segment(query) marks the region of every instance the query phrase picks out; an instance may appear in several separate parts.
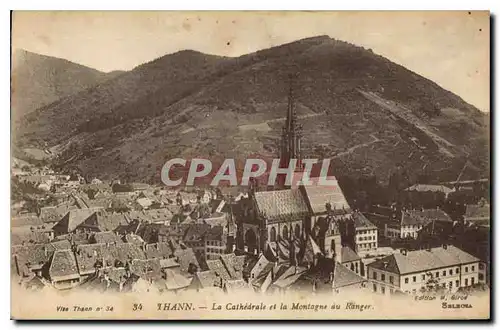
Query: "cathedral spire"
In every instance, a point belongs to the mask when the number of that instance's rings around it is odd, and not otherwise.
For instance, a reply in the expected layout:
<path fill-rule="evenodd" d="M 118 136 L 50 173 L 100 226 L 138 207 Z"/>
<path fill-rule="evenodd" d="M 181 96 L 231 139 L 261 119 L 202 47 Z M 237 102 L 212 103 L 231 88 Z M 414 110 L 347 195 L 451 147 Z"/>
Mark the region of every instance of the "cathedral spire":
<path fill-rule="evenodd" d="M 281 165 L 287 167 L 289 163 L 290 159 L 297 159 L 297 166 L 296 170 L 300 170 L 303 168 L 301 158 L 301 149 L 302 127 L 297 124 L 296 104 L 295 103 L 294 86 L 295 80 L 298 76 L 298 74 L 289 74 L 289 82 L 288 103 L 286 123 L 283 127 L 281 146 L 281 152 L 280 156 L 281 160 Z"/>
<path fill-rule="evenodd" d="M 288 101 L 287 122 L 287 130 L 290 132 L 295 130 L 296 118 L 296 112 L 294 100 L 293 87 L 295 77 L 292 73 L 289 76 L 289 88 Z"/>

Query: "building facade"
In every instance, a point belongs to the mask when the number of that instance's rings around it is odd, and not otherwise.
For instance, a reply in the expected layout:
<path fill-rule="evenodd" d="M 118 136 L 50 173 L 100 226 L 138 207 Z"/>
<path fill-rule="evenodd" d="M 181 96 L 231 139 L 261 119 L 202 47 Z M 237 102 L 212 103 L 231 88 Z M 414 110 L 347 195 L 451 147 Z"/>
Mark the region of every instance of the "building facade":
<path fill-rule="evenodd" d="M 378 228 L 367 219 L 362 213 L 358 212 L 354 212 L 352 216 L 354 221 L 355 229 L 355 248 L 356 252 L 369 251 L 378 249 Z"/>
<path fill-rule="evenodd" d="M 424 209 L 420 210 L 401 210 L 400 221 L 388 224 L 385 225 L 385 236 L 391 238 L 412 238 L 416 239 L 418 236 L 418 232 L 425 226 L 433 221 L 445 222 L 452 223 L 452 218 L 442 210 L 438 209 Z"/>
<path fill-rule="evenodd" d="M 373 292 L 384 294 L 390 294 L 397 291 L 409 294 L 414 294 L 441 289 L 454 292 L 463 287 L 468 287 L 478 283 L 479 279 L 479 259 L 453 246 L 445 246 L 426 250 L 406 251 L 402 249 L 401 253 L 396 253 L 373 262 L 367 265 L 368 278 Z"/>

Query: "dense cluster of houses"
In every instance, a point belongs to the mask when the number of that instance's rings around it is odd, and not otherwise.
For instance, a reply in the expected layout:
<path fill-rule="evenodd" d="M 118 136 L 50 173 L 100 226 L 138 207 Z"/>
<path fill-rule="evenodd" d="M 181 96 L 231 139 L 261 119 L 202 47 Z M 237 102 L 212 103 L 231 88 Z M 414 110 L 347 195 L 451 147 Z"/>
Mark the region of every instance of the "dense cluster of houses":
<path fill-rule="evenodd" d="M 41 192 L 36 197 L 48 204 L 28 213 L 18 200 L 12 208 L 11 235 L 12 275 L 21 286 L 31 289 L 53 288 L 63 290 L 74 288 L 103 291 L 140 291 L 219 290 L 225 292 L 248 290 L 256 292 L 281 292 L 289 290 L 315 293 L 366 290 L 382 294 L 411 294 L 425 290 L 447 290 L 452 292 L 481 283 L 488 283 L 487 262 L 449 244 L 412 250 L 378 245 L 381 238 L 416 238 L 444 224 L 453 226 L 453 220 L 441 209 L 406 210 L 388 207 L 364 214 L 351 208 L 339 186 L 299 186 L 260 192 L 254 185 L 246 192 L 233 197 L 214 190 L 181 191 L 141 184 L 126 184 L 96 180 L 87 183 L 80 177 L 59 175 L 53 173 L 17 173 L 16 181 L 30 184 Z M 489 221 L 488 205 L 483 204 L 468 206 L 467 219 L 483 224 Z"/>
<path fill-rule="evenodd" d="M 13 195 L 11 228 L 12 274 L 19 284 L 29 289 L 54 288 L 64 290 L 78 287 L 86 290 L 141 291 L 218 290 L 228 292 L 246 290 L 263 293 L 281 292 L 289 290 L 311 293 L 330 293 L 365 290 L 380 294 L 411 294 L 433 291 L 454 292 L 473 288 L 478 284 L 489 284 L 489 205 L 483 201 L 476 205 L 467 205 L 461 224 L 442 209 L 406 208 L 394 205 L 376 205 L 364 213 L 351 208 L 339 185 L 286 185 L 287 180 L 280 176 L 278 186 L 259 189 L 258 180 L 253 181 L 248 190 L 235 196 L 225 195 L 219 190 L 176 190 L 140 183 L 103 182 L 95 178 L 89 182 L 77 174 L 72 175 L 58 174 L 46 167 L 38 168 L 13 158 Z M 302 178 L 302 127 L 298 122 L 291 85 L 286 120 L 282 133 L 279 158 L 285 166 L 293 159 L 298 163 L 294 178 Z M 424 193 L 432 201 L 446 198 L 456 190 L 446 186 L 416 184 L 401 192 L 413 196 Z M 328 181 L 336 183 L 335 178 L 323 174 Z"/>

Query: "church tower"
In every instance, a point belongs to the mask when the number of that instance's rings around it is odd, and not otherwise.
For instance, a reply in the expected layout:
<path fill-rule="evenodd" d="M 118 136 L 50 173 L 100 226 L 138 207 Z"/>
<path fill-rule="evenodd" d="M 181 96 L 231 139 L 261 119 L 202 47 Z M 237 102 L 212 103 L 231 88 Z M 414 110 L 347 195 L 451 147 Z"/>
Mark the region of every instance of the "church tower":
<path fill-rule="evenodd" d="M 297 75 L 290 74 L 290 83 L 288 99 L 288 105 L 286 122 L 282 129 L 280 160 L 280 167 L 288 167 L 289 161 L 292 159 L 297 159 L 297 166 L 295 171 L 299 171 L 303 170 L 303 165 L 301 155 L 302 126 L 297 123 L 297 117 L 294 96 L 294 83 Z"/>

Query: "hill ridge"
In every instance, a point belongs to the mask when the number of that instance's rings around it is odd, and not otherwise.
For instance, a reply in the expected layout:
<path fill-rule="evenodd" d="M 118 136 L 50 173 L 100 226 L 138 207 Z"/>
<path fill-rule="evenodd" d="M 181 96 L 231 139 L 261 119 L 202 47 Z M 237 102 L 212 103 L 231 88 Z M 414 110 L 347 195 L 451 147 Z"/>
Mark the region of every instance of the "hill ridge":
<path fill-rule="evenodd" d="M 113 79 L 47 106 L 37 114 L 25 117 L 18 141 L 25 145 L 48 144 L 64 156 L 71 149 L 69 141 L 81 146 L 71 152 L 79 154 L 71 163 L 87 174 L 157 181 L 164 161 L 170 157 L 188 157 L 198 156 L 243 158 L 250 154 L 276 155 L 280 136 L 281 123 L 273 120 L 286 114 L 289 72 L 301 72 L 295 90 L 297 109 L 303 118 L 305 147 L 315 157 L 335 157 L 335 166 L 340 175 L 375 175 L 381 180 L 387 180 L 395 168 L 405 168 L 416 175 L 440 174 L 439 180 L 451 178 L 462 168 L 465 159 L 471 159 L 472 165 L 467 175 L 474 176 L 483 171 L 488 172 L 488 130 L 486 116 L 454 94 L 431 81 L 364 48 L 323 35 L 299 40 L 237 57 L 223 57 L 185 50 L 159 57 Z M 437 150 L 443 147 L 437 135 L 452 145 L 445 156 Z M 359 90 L 375 94 L 380 100 L 376 102 L 362 95 Z M 406 113 L 388 112 L 379 101 Z M 66 112 L 69 107 L 79 116 Z"/>
<path fill-rule="evenodd" d="M 38 54 L 24 49 L 15 49 L 12 53 L 11 64 L 12 68 L 11 79 L 12 106 L 11 110 L 13 121 L 19 120 L 24 116 L 52 103 L 62 98 L 64 98 L 91 87 L 112 77 L 119 75 L 117 72 L 109 75 L 96 69 L 61 58 Z"/>

